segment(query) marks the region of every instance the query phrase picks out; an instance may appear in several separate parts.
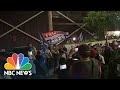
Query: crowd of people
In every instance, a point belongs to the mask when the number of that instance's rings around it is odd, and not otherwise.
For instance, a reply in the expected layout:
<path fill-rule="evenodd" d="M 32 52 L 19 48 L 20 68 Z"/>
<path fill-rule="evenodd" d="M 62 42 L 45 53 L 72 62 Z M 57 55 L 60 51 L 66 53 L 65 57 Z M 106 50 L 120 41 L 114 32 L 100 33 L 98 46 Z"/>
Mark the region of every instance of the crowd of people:
<path fill-rule="evenodd" d="M 4 65 L 6 62 L 6 60 L 9 55 L 5 54 L 5 51 L 4 53 L 0 55 L 0 78 L 3 79 L 44 79 L 49 79 L 51 78 L 47 78 L 51 75 L 55 76 L 56 79 L 116 79 L 120 78 L 120 55 L 120 51 L 119 42 L 118 44 L 115 40 L 111 43 L 109 43 L 106 39 L 106 43 L 104 44 L 98 43 L 94 45 L 90 44 L 85 44 L 74 46 L 76 47 L 71 46 L 71 50 L 69 52 L 68 48 L 63 45 L 49 45 L 51 46 L 46 45 L 46 49 L 45 54 L 46 58 L 44 58 L 42 54 L 43 54 L 41 50 L 36 50 L 36 48 L 31 44 L 28 45 L 28 52 L 23 54 L 27 57 L 29 57 L 30 61 L 30 62 L 32 65 L 32 70 L 31 68 L 32 74 L 31 76 L 5 76 L 3 73 L 4 69 Z M 50 72 L 50 70 L 54 70 Z"/>

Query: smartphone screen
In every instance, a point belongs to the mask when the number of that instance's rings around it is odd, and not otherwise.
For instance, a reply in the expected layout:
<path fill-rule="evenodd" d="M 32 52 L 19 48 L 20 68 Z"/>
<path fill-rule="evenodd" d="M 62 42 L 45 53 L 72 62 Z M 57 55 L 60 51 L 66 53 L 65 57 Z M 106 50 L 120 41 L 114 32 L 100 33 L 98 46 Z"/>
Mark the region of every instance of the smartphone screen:
<path fill-rule="evenodd" d="M 71 59 L 76 61 L 80 59 Z"/>
<path fill-rule="evenodd" d="M 118 45 L 118 48 L 120 48 L 120 45 Z"/>
<path fill-rule="evenodd" d="M 64 65 L 60 65 L 60 70 L 62 70 L 67 68 L 66 64 Z"/>
<path fill-rule="evenodd" d="M 78 48 L 75 48 L 76 53 L 78 50 Z"/>

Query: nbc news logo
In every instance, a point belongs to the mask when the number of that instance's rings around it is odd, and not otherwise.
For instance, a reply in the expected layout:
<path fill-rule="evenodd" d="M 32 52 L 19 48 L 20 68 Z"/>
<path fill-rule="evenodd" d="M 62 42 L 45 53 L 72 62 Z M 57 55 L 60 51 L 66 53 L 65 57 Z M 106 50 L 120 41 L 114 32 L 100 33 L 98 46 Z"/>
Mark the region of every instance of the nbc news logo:
<path fill-rule="evenodd" d="M 4 75 L 14 75 L 12 76 L 17 75 L 32 75 L 32 73 L 30 69 L 32 68 L 32 66 L 29 62 L 29 58 L 28 57 L 24 57 L 24 55 L 22 53 L 18 54 L 15 53 L 11 56 L 13 57 L 8 57 L 7 59 L 7 63 L 4 64 L 4 68 L 8 71 L 4 71 Z"/>

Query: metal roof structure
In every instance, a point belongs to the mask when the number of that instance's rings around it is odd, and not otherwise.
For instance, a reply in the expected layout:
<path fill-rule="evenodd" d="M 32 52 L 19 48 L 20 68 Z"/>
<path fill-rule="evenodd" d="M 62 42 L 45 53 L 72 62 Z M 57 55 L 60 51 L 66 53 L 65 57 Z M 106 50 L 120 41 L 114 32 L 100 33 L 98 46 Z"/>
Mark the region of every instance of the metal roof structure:
<path fill-rule="evenodd" d="M 1 44 L 0 47 L 7 48 L 5 47 L 10 48 L 6 45 L 9 45 L 11 47 L 15 47 L 24 46 L 29 42 L 31 42 L 35 44 L 36 47 L 38 43 L 39 45 L 39 40 L 37 32 L 45 32 L 49 31 L 49 19 L 48 17 L 49 15 L 47 11 L 1 11 L 0 14 L 0 40 Z M 87 15 L 87 11 L 52 11 L 52 20 L 53 30 L 67 31 L 68 32 L 72 35 L 81 29 L 81 31 L 84 31 L 92 35 L 89 31 L 85 29 L 85 24 L 83 22 L 83 17 Z"/>

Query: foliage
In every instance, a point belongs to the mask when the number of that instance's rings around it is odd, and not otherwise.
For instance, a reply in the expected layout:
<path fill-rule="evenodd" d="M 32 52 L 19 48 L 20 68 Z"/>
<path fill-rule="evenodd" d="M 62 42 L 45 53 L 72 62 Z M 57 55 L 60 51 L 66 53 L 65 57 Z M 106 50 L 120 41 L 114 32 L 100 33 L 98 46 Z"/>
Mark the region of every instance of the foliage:
<path fill-rule="evenodd" d="M 98 41 L 94 39 L 85 39 L 87 40 L 83 40 L 83 41 L 79 43 L 86 43 Z"/>
<path fill-rule="evenodd" d="M 90 31 L 96 33 L 103 32 L 109 30 L 113 30 L 114 29 L 115 31 L 116 27 L 118 27 L 120 24 L 120 20 L 119 22 L 120 16 L 120 12 L 118 11 L 89 11 L 87 17 L 84 17 L 83 21 L 85 22 L 83 23 L 87 23 L 87 26 Z"/>

